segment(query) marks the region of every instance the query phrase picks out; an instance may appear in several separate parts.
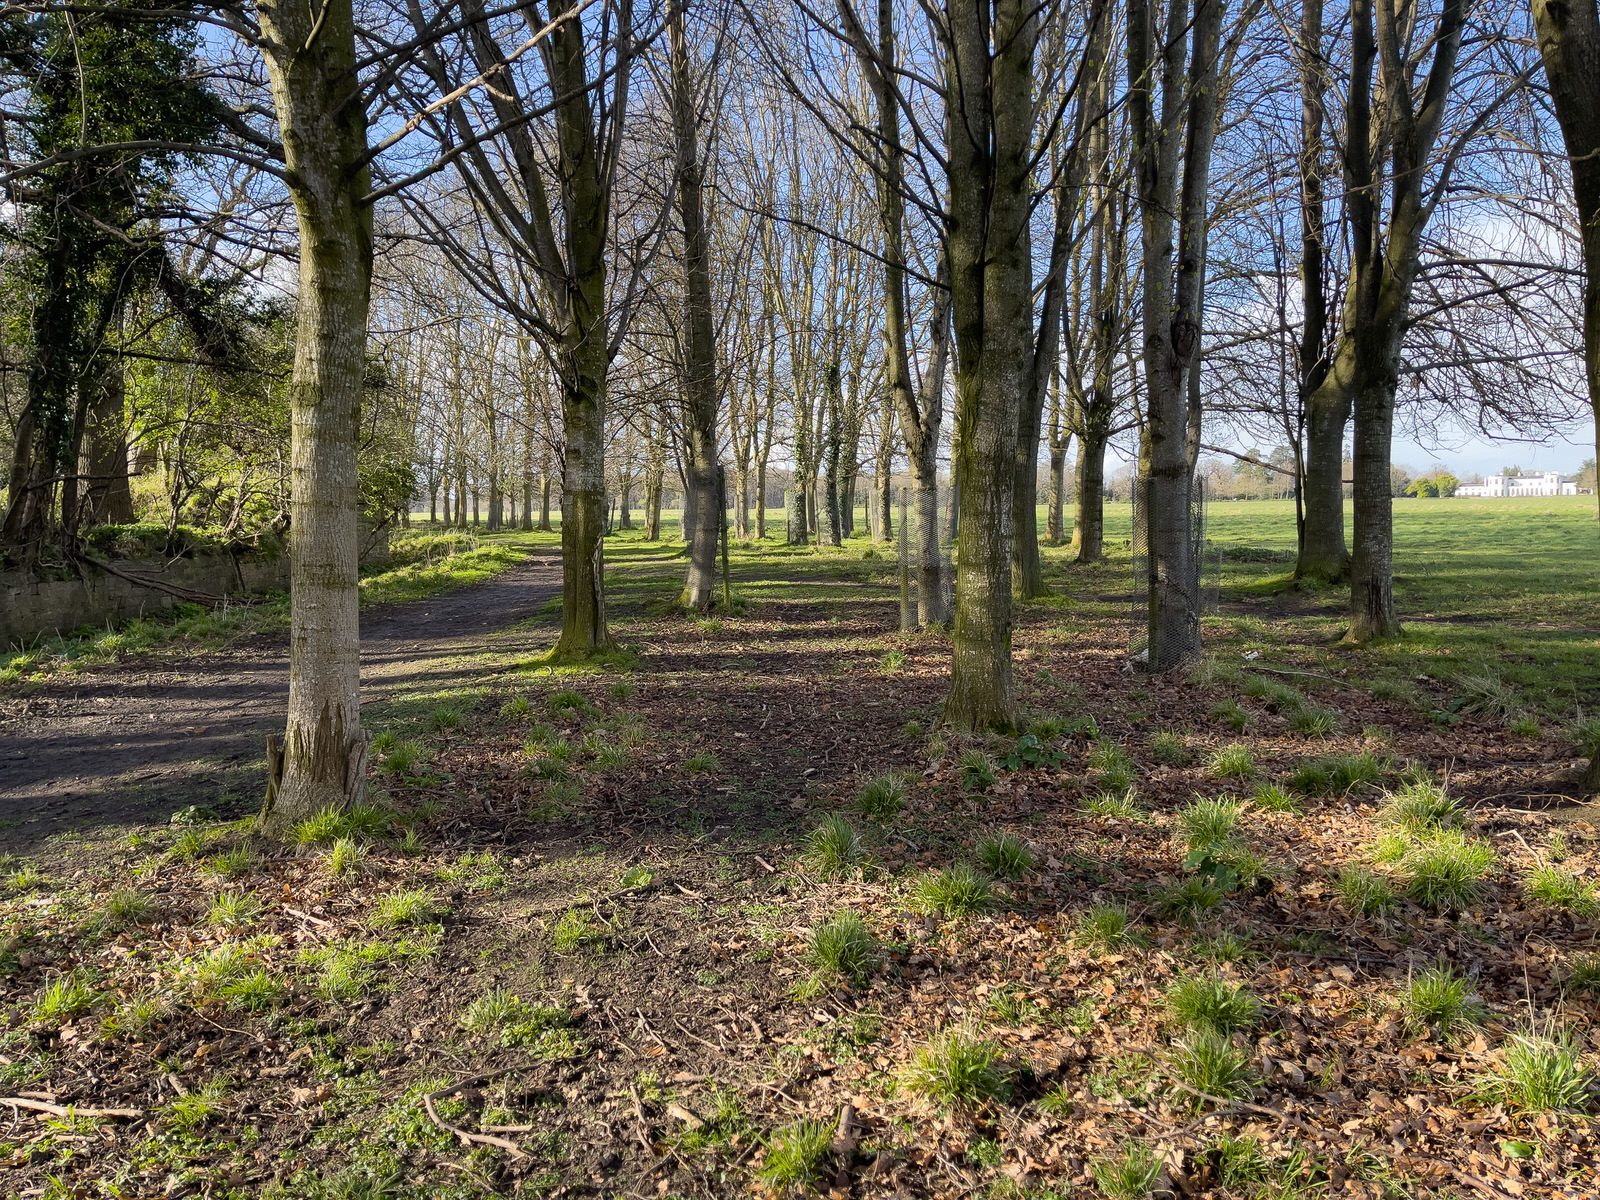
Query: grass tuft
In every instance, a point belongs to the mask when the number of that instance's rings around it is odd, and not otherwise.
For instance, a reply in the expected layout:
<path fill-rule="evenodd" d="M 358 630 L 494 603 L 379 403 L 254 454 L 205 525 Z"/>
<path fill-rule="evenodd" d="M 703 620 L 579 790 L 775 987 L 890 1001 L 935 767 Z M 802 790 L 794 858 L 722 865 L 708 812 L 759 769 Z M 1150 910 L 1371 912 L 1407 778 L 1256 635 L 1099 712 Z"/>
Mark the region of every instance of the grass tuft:
<path fill-rule="evenodd" d="M 858 834 L 846 819 L 836 814 L 830 814 L 809 835 L 805 860 L 811 871 L 822 878 L 835 878 L 845 875 L 858 866 L 864 858 L 864 852 Z"/>
<path fill-rule="evenodd" d="M 1483 1015 L 1483 1007 L 1472 992 L 1470 980 L 1458 975 L 1445 963 L 1414 974 L 1402 988 L 1399 999 L 1400 1007 L 1409 1028 L 1418 1033 L 1430 1033 L 1448 1041 L 1464 1029 L 1479 1023 Z"/>
<path fill-rule="evenodd" d="M 1208 769 L 1213 776 L 1219 779 L 1241 781 L 1253 778 L 1258 771 L 1250 748 L 1242 744 L 1232 744 L 1217 751 L 1210 759 Z"/>
<path fill-rule="evenodd" d="M 985 911 L 992 905 L 992 888 L 989 880 L 968 864 L 958 864 L 943 871 L 925 876 L 919 881 L 914 894 L 914 902 L 919 911 L 949 919 L 958 919 Z"/>
<path fill-rule="evenodd" d="M 1505 1050 L 1502 1066 L 1484 1079 L 1484 1093 L 1512 1108 L 1528 1113 L 1590 1110 L 1595 1103 L 1595 1079 L 1593 1073 L 1583 1064 L 1571 1037 L 1563 1031 L 1549 1035 L 1530 1033 L 1513 1035 Z"/>
<path fill-rule="evenodd" d="M 1024 842 L 1008 832 L 1001 831 L 988 836 L 979 842 L 976 848 L 976 860 L 993 879 L 1019 880 L 1035 863 L 1035 854 Z"/>
<path fill-rule="evenodd" d="M 831 1150 L 834 1128 L 831 1122 L 824 1120 L 802 1120 L 775 1130 L 768 1140 L 765 1160 L 760 1171 L 761 1179 L 770 1187 L 782 1193 L 808 1189 L 824 1180 L 824 1164 Z"/>
<path fill-rule="evenodd" d="M 1009 1073 L 1003 1065 L 999 1046 L 959 1026 L 943 1031 L 918 1048 L 902 1074 L 902 1081 L 908 1090 L 932 1102 L 943 1110 L 969 1111 L 992 1101 L 1004 1099 L 1010 1092 Z"/>
<path fill-rule="evenodd" d="M 1221 1033 L 1253 1027 L 1260 1019 L 1260 1004 L 1257 998 L 1245 988 L 1212 976 L 1181 979 L 1166 992 L 1164 1003 L 1168 1013 L 1183 1028 L 1193 1031 L 1209 1029 Z"/>
<path fill-rule="evenodd" d="M 963 788 L 969 793 L 984 792 L 996 782 L 997 776 L 995 765 L 990 757 L 981 750 L 974 748 L 963 751 L 959 763 Z"/>
<path fill-rule="evenodd" d="M 1084 810 L 1092 815 L 1107 817 L 1132 818 L 1138 815 L 1139 810 L 1137 806 L 1134 790 L 1130 787 L 1119 791 L 1102 791 L 1086 800 L 1083 805 Z"/>
<path fill-rule="evenodd" d="M 1495 853 L 1487 842 L 1468 838 L 1457 829 L 1440 830 L 1413 844 L 1401 860 L 1401 870 L 1406 876 L 1406 895 L 1422 907 L 1432 909 L 1461 908 L 1478 898 L 1482 891 L 1482 880 L 1495 862 Z"/>
<path fill-rule="evenodd" d="M 814 970 L 853 983 L 858 983 L 870 974 L 876 962 L 877 952 L 876 940 L 860 917 L 846 910 L 818 927 L 811 933 L 809 953 Z"/>
<path fill-rule="evenodd" d="M 1135 939 L 1130 912 L 1126 905 L 1118 903 L 1101 903 L 1090 908 L 1078 921 L 1074 935 L 1076 941 L 1085 946 L 1105 950 L 1113 950 L 1133 943 Z"/>
<path fill-rule="evenodd" d="M 1336 883 L 1342 901 L 1354 913 L 1365 916 L 1380 916 L 1393 907 L 1397 899 L 1394 886 L 1387 878 L 1366 868 L 1355 866 L 1345 866 L 1339 873 Z"/>
<path fill-rule="evenodd" d="M 1384 766 L 1375 755 L 1368 751 L 1358 753 L 1324 756 L 1302 762 L 1291 775 L 1290 784 L 1294 790 L 1310 795 L 1334 795 L 1348 793 L 1359 787 L 1377 785 L 1383 778 Z"/>
<path fill-rule="evenodd" d="M 1593 915 L 1600 910 L 1600 900 L 1593 885 L 1585 882 L 1571 872 L 1557 866 L 1542 866 L 1532 871 L 1525 883 L 1525 892 L 1530 899 L 1583 916 Z"/>
<path fill-rule="evenodd" d="M 856 803 L 863 815 L 878 820 L 891 820 L 899 814 L 905 806 L 910 791 L 905 776 L 895 772 L 888 772 L 871 777 L 858 792 Z"/>
<path fill-rule="evenodd" d="M 1414 779 L 1397 789 L 1386 793 L 1386 802 L 1380 815 L 1384 823 L 1418 836 L 1437 830 L 1462 827 L 1464 819 L 1458 802 L 1448 796 L 1444 788 L 1430 780 Z"/>
<path fill-rule="evenodd" d="M 1174 1044 L 1167 1056 L 1167 1066 L 1173 1078 L 1197 1092 L 1204 1093 L 1204 1097 L 1191 1097 L 1203 1103 L 1207 1097 L 1225 1101 L 1246 1099 L 1253 1092 L 1256 1080 L 1248 1056 L 1225 1035 L 1209 1028 L 1201 1028 Z"/>
<path fill-rule="evenodd" d="M 396 928 L 405 926 L 422 927 L 431 924 L 442 911 L 442 907 L 426 889 L 408 889 L 386 894 L 379 899 L 373 911 L 372 923 L 380 927 Z"/>
<path fill-rule="evenodd" d="M 1122 1153 L 1096 1157 L 1091 1164 L 1091 1174 L 1097 1189 L 1106 1200 L 1145 1200 L 1152 1195 L 1162 1172 L 1162 1160 L 1157 1154 L 1143 1146 L 1135 1146 Z"/>
<path fill-rule="evenodd" d="M 1230 796 L 1211 798 L 1196 798 L 1176 815 L 1188 849 L 1192 851 L 1224 846 L 1230 843 L 1243 810 L 1241 803 Z"/>

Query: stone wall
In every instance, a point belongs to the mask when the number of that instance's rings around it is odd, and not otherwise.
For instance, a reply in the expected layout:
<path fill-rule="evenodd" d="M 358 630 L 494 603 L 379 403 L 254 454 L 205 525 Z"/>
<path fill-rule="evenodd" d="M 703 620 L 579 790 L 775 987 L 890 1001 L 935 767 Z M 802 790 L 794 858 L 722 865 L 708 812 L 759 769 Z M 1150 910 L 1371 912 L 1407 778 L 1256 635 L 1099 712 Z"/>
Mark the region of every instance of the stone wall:
<path fill-rule="evenodd" d="M 67 633 L 86 626 L 104 627 L 109 623 L 168 610 L 181 601 L 172 594 L 87 566 L 85 579 L 40 579 L 25 572 L 0 572 L 0 647 L 29 643 L 41 634 Z M 125 574 L 208 595 L 233 596 L 287 589 L 289 580 L 288 554 L 275 557 L 239 556 L 222 551 L 174 560 L 118 560 L 112 565 Z"/>

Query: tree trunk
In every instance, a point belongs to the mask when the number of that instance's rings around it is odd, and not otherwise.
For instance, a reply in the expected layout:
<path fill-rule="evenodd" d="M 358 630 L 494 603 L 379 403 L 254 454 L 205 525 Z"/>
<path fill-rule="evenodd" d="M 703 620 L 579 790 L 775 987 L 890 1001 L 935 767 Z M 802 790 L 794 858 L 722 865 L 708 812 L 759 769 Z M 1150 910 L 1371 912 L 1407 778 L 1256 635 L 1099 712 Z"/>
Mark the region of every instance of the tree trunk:
<path fill-rule="evenodd" d="M 690 553 L 682 603 L 695 611 L 709 611 L 715 599 L 715 571 L 722 512 L 717 455 L 718 392 L 716 374 L 716 346 L 711 294 L 709 255 L 696 122 L 696 106 L 684 17 L 684 0 L 669 0 L 667 17 L 671 68 L 671 100 L 676 152 L 676 198 L 683 235 L 684 303 L 684 356 L 688 455 L 686 482 L 694 520 L 692 531 L 686 530 Z"/>
<path fill-rule="evenodd" d="M 87 524 L 125 524 L 134 520 L 129 476 L 125 418 L 125 375 L 123 362 L 119 355 L 109 354 L 94 380 L 95 395 L 91 407 L 80 468 L 85 480 L 82 520 Z"/>
<path fill-rule="evenodd" d="M 1031 254 L 1028 224 L 1031 196 L 1031 144 L 1034 116 L 1032 69 L 1038 30 L 1037 10 L 1023 0 L 994 0 L 992 25 L 983 6 L 951 5 L 945 81 L 950 118 L 948 246 L 950 256 L 952 326 L 956 351 L 956 433 L 952 463 L 961 488 L 952 670 L 943 716 L 955 728 L 1009 730 L 1013 725 L 1011 549 L 1018 422 L 1033 355 Z"/>
<path fill-rule="evenodd" d="M 1056 546 L 1064 544 L 1066 540 L 1065 520 L 1066 466 L 1067 453 L 1072 439 L 1069 435 L 1063 438 L 1052 438 L 1050 445 L 1049 485 L 1047 520 L 1047 536 L 1050 544 Z"/>
<path fill-rule="evenodd" d="M 1342 381 L 1328 372 L 1306 403 L 1306 466 L 1304 486 L 1304 535 L 1295 572 L 1297 580 L 1335 582 L 1347 578 L 1351 564 L 1344 533 L 1343 452 L 1344 434 L 1351 412 L 1351 399 Z"/>
<path fill-rule="evenodd" d="M 787 492 L 787 544 L 803 546 L 809 544 L 806 516 L 806 496 L 803 482 L 797 477 Z"/>
<path fill-rule="evenodd" d="M 1531 0 L 1539 46 L 1559 126 L 1563 134 L 1579 218 L 1584 271 L 1583 329 L 1586 383 L 1595 425 L 1596 462 L 1600 464 L 1600 14 L 1593 0 Z M 1600 788 L 1600 758 L 1590 767 L 1590 789 Z M 1600 486 L 1596 486 L 1596 502 L 1600 505 Z"/>
<path fill-rule="evenodd" d="M 1348 636 L 1352 641 L 1364 642 L 1401 633 L 1393 595 L 1392 572 L 1392 503 L 1391 455 L 1394 402 L 1393 378 L 1363 389 L 1354 403 L 1355 421 L 1354 484 L 1355 499 L 1355 543 L 1351 560 L 1351 623 Z"/>
<path fill-rule="evenodd" d="M 548 470 L 541 472 L 540 493 L 540 514 L 537 528 L 541 531 L 548 532 L 554 530 L 551 521 L 551 501 L 552 481 Z"/>
<path fill-rule="evenodd" d="M 1097 430 L 1090 430 L 1080 435 L 1076 495 L 1076 517 L 1074 533 L 1075 559 L 1080 563 L 1100 562 L 1104 556 L 1104 472 L 1107 438 Z"/>
<path fill-rule="evenodd" d="M 318 8 L 274 5 L 258 9 L 266 64 L 280 127 L 300 238 L 295 357 L 290 390 L 292 430 L 290 681 L 287 720 L 276 780 L 269 783 L 265 824 L 279 831 L 327 806 L 345 806 L 362 796 L 368 739 L 360 725 L 359 700 L 357 435 L 364 372 L 372 255 L 371 210 L 362 199 L 368 191 L 366 116 L 357 88 L 352 0 L 329 0 Z"/>
<path fill-rule="evenodd" d="M 756 516 L 755 537 L 759 540 L 766 538 L 766 488 L 767 458 L 763 455 L 757 462 L 756 479 L 755 512 Z"/>

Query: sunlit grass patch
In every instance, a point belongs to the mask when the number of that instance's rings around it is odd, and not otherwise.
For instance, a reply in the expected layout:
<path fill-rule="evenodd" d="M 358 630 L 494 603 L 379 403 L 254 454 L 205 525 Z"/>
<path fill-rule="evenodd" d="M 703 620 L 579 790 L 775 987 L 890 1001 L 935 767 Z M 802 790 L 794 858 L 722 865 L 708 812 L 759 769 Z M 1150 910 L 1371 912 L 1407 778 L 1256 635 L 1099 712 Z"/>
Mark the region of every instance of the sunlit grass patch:
<path fill-rule="evenodd" d="M 971 1110 L 993 1101 L 1004 1099 L 1010 1092 L 1010 1073 L 1003 1063 L 1000 1047 L 964 1028 L 952 1027 L 938 1033 L 916 1049 L 900 1077 L 904 1088 L 946 1110 Z"/>
<path fill-rule="evenodd" d="M 993 904 L 992 887 L 988 878 L 966 864 L 958 864 L 947 869 L 924 876 L 917 884 L 913 893 L 913 904 L 921 912 L 950 919 L 958 919 L 987 911 Z"/>

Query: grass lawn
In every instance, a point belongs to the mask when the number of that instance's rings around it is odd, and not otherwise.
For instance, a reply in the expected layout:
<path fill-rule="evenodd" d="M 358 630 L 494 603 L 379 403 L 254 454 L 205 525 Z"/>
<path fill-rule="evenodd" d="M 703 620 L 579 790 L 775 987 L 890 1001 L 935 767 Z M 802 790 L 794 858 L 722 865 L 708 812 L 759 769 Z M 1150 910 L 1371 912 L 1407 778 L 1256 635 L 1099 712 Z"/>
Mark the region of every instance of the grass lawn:
<path fill-rule="evenodd" d="M 1289 505 L 1214 504 L 1210 525 L 1224 556 L 1220 611 L 1205 619 L 1206 660 L 1158 679 L 1126 668 L 1135 629 L 1124 507 L 1109 512 L 1110 561 L 1086 569 L 1047 549 L 1048 597 L 1017 612 L 1015 666 L 1025 734 L 966 741 L 938 727 L 950 648 L 941 633 L 899 633 L 895 560 L 860 538 L 841 548 L 735 545 L 735 611 L 697 618 L 675 608 L 682 548 L 621 531 L 609 541 L 609 613 L 622 651 L 589 669 L 545 667 L 553 614 L 538 614 L 458 664 L 455 680 L 368 714 L 376 732 L 368 808 L 309 819 L 287 845 L 263 841 L 248 824 L 204 820 L 78 835 L 40 844 L 0 874 L 0 1094 L 31 1102 L 0 1128 L 0 1175 L 9 1193 L 55 1197 L 181 1194 L 234 1197 L 789 1196 L 1286 1200 L 1600 1196 L 1600 828 L 1572 782 L 1572 722 L 1596 703 L 1596 524 L 1579 501 L 1404 501 L 1396 505 L 1402 640 L 1365 650 L 1340 645 L 1342 597 L 1282 588 L 1294 545 Z"/>

